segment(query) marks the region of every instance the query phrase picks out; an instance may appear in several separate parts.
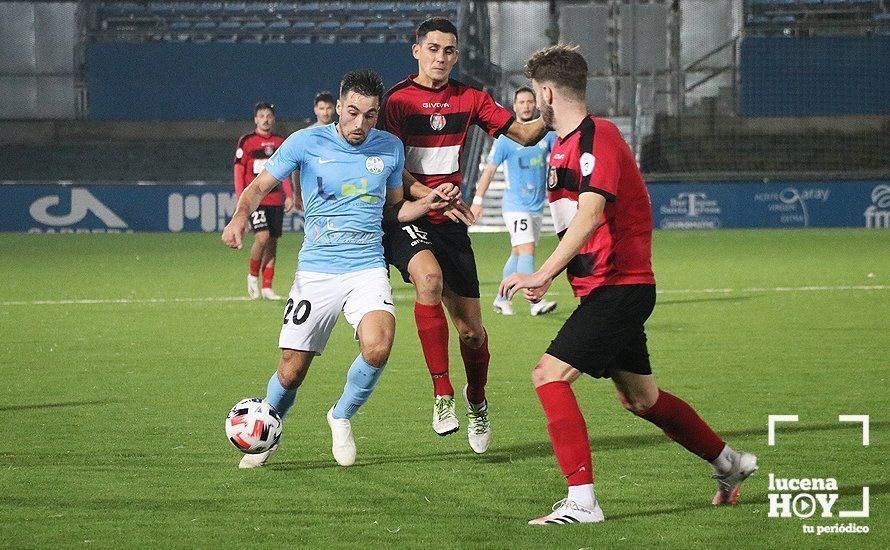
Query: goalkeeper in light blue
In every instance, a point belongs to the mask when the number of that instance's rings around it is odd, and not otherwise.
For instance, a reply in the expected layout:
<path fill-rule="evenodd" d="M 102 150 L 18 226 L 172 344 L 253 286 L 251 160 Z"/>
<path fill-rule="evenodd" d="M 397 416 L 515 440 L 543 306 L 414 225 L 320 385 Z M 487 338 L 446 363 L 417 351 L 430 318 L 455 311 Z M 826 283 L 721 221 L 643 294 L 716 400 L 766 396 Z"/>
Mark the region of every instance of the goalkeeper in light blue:
<path fill-rule="evenodd" d="M 548 159 L 551 148 L 556 137 L 554 132 L 550 132 L 536 145 L 524 147 L 503 135 L 496 140 L 488 157 L 487 164 L 478 180 L 471 210 L 477 220 L 483 216 L 483 198 L 499 166 L 503 165 L 506 182 L 502 202 L 502 216 L 511 238 L 511 252 L 503 268 L 503 279 L 514 273 L 530 274 L 535 272 L 534 261 L 535 245 L 539 240 L 546 197 L 548 172 Z M 524 87 L 515 91 L 513 108 L 517 121 L 526 122 L 535 116 L 535 96 L 532 89 Z M 546 314 L 555 310 L 557 303 L 543 299 L 530 305 L 530 312 L 533 316 Z M 505 315 L 515 315 L 509 299 L 497 296 L 493 304 L 494 312 Z"/>
<path fill-rule="evenodd" d="M 332 454 L 339 465 L 350 466 L 355 462 L 356 450 L 350 419 L 369 398 L 389 358 L 395 332 L 395 312 L 383 250 L 381 225 L 384 218 L 411 222 L 432 210 L 449 211 L 466 209 L 458 200 L 458 189 L 442 187 L 415 201 L 403 200 L 404 147 L 395 135 L 375 129 L 384 87 L 380 76 L 370 70 L 348 72 L 343 78 L 336 107 L 339 123 L 304 129 L 292 134 L 266 163 L 263 170 L 242 193 L 232 220 L 223 231 L 222 240 L 231 248 L 240 248 L 250 213 L 255 210 L 263 196 L 299 169 L 301 193 L 305 210 L 305 235 L 297 270 L 285 309 L 279 343 L 282 353 L 278 368 L 268 381 L 266 399 L 285 418 L 313 359 L 321 355 L 341 311 L 352 326 L 361 351 L 349 368 L 343 393 L 326 414 L 332 434 Z M 239 466 L 246 469 L 264 465 L 278 449 L 277 445 L 265 453 L 243 456 Z"/>

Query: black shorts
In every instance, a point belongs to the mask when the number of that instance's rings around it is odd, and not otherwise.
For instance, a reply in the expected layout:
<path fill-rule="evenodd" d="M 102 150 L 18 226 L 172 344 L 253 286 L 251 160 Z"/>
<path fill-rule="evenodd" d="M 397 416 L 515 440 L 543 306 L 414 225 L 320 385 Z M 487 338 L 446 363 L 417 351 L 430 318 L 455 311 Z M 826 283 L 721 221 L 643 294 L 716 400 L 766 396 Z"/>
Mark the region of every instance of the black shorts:
<path fill-rule="evenodd" d="M 432 223 L 424 218 L 408 223 L 387 224 L 384 228 L 384 248 L 387 261 L 399 270 L 405 282 L 411 283 L 407 265 L 419 251 L 430 250 L 434 254 L 442 271 L 444 284 L 448 289 L 458 296 L 470 298 L 480 298 L 480 292 L 476 264 L 466 225 L 454 222 Z"/>
<path fill-rule="evenodd" d="M 597 378 L 608 378 L 615 369 L 648 376 L 652 373 L 648 354 L 644 324 L 653 311 L 656 299 L 655 285 L 620 285 L 597 288 L 584 298 L 564 324 L 547 350 L 548 354 L 569 364 L 576 369 Z"/>
<path fill-rule="evenodd" d="M 281 237 L 283 225 L 284 210 L 284 206 L 259 206 L 250 216 L 250 223 L 251 227 L 254 232 L 269 231 L 270 236 L 277 238 Z"/>

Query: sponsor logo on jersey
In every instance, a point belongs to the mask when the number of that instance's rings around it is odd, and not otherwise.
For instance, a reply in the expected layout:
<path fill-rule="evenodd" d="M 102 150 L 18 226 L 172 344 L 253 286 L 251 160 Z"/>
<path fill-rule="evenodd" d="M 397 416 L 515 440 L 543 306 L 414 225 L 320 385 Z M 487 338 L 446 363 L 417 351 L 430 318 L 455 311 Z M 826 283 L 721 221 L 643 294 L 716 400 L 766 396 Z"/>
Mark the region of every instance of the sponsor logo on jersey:
<path fill-rule="evenodd" d="M 557 153 L 553 155 L 553 160 L 561 160 L 565 158 L 565 154 L 559 153 Z"/>
<path fill-rule="evenodd" d="M 438 131 L 442 130 L 446 124 L 446 120 L 445 116 L 439 113 L 433 113 L 430 118 L 430 125 L 434 131 Z"/>
<path fill-rule="evenodd" d="M 384 169 L 384 162 L 380 157 L 376 156 L 366 158 L 366 167 L 369 172 L 375 175 L 378 175 L 382 173 Z"/>
<path fill-rule="evenodd" d="M 450 107 L 449 103 L 445 102 L 444 103 L 436 102 L 426 102 L 422 104 L 423 109 L 424 108 L 442 109 Z"/>

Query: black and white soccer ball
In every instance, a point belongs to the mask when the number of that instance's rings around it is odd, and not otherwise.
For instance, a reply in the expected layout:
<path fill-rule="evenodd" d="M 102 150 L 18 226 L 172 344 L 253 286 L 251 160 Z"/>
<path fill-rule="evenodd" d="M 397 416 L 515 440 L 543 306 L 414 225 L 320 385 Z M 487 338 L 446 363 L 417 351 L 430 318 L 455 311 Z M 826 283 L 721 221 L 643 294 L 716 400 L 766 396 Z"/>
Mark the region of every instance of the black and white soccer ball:
<path fill-rule="evenodd" d="M 282 422 L 278 411 L 262 398 L 249 398 L 238 402 L 227 415 L 225 425 L 226 436 L 229 440 L 238 450 L 248 454 L 255 454 L 267 451 L 279 441 L 282 428 Z"/>

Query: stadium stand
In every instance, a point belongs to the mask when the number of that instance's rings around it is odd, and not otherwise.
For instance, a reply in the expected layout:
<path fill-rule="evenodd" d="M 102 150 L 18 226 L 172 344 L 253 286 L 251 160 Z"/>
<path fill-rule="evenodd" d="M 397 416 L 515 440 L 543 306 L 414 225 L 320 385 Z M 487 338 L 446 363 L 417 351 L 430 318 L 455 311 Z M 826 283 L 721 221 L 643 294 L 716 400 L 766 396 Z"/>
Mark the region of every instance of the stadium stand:
<path fill-rule="evenodd" d="M 102 42 L 206 42 L 337 43 L 378 43 L 410 41 L 417 21 L 437 14 L 456 19 L 459 1 L 419 1 L 415 2 L 107 2 L 88 3 L 90 40 Z"/>
<path fill-rule="evenodd" d="M 775 35 L 800 37 L 815 36 L 830 36 L 886 34 L 890 31 L 890 21 L 887 2 L 883 0 L 746 0 L 745 5 L 746 14 L 745 25 L 747 34 L 768 36 Z"/>

